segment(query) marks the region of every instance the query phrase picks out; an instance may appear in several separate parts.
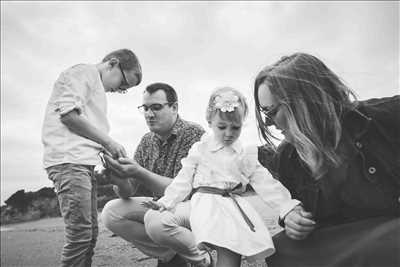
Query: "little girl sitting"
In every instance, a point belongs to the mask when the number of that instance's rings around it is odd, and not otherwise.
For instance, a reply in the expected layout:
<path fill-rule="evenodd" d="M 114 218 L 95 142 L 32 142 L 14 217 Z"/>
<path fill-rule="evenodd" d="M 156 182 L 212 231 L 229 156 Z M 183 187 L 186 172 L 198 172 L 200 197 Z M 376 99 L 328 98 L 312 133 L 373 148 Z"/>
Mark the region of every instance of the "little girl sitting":
<path fill-rule="evenodd" d="M 289 191 L 264 168 L 258 162 L 256 147 L 244 148 L 239 139 L 241 133 L 243 122 L 248 112 L 248 106 L 243 95 L 233 88 L 225 87 L 214 91 L 209 100 L 206 117 L 212 131 L 211 135 L 203 136 L 201 140 L 193 145 L 187 157 L 182 160 L 182 169 L 165 191 L 164 196 L 157 201 L 151 201 L 142 203 L 146 206 L 161 212 L 157 218 L 161 220 L 170 212 L 174 212 L 177 205 L 190 205 L 190 226 L 192 233 L 177 238 L 186 238 L 185 243 L 211 246 L 217 250 L 217 266 L 240 266 L 241 255 L 246 256 L 247 260 L 263 259 L 276 252 L 269 232 L 259 215 L 254 209 L 240 194 L 246 190 L 246 186 L 250 184 L 258 195 L 269 205 L 280 212 L 281 219 L 300 202 L 291 198 Z M 184 201 L 192 192 L 193 194 L 189 201 Z"/>

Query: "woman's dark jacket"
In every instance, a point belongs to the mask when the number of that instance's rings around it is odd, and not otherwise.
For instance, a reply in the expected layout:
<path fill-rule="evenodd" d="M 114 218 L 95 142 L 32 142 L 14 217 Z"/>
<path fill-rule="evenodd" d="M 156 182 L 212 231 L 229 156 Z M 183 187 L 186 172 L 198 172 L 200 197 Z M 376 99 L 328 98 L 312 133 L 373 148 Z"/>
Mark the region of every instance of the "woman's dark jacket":
<path fill-rule="evenodd" d="M 294 147 L 288 143 L 282 143 L 274 154 L 269 147 L 259 147 L 259 161 L 266 167 L 290 190 L 292 197 L 301 201 L 305 209 L 313 213 L 315 219 L 320 226 L 328 224 L 338 224 L 371 217 L 386 215 L 398 217 L 400 213 L 400 102 L 400 96 L 386 98 L 365 100 L 358 102 L 355 109 L 348 111 L 343 118 L 342 127 L 344 133 L 337 150 L 343 159 L 339 167 L 327 167 L 327 171 L 320 179 L 316 180 L 312 177 L 308 169 L 299 157 Z"/>

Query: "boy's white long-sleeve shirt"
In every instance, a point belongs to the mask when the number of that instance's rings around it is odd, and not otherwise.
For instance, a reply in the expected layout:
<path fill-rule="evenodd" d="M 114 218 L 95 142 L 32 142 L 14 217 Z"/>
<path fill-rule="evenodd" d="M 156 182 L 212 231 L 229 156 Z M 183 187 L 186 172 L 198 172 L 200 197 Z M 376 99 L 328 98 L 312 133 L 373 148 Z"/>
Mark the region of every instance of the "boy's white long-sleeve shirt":
<path fill-rule="evenodd" d="M 61 122 L 60 117 L 68 113 L 73 110 L 77 110 L 79 114 L 101 131 L 108 133 L 110 128 L 107 116 L 107 100 L 105 91 L 98 71 L 96 65 L 88 64 L 80 64 L 72 67 L 61 73 L 55 84 L 46 108 L 42 131 L 42 141 L 44 145 L 44 153 L 43 160 L 44 168 L 64 163 L 71 163 L 89 165 L 97 165 L 101 164 L 98 153 L 103 146 L 89 139 L 74 133 L 70 130 Z"/>
<path fill-rule="evenodd" d="M 173 208 L 177 203 L 182 201 L 189 195 L 193 188 L 201 186 L 207 186 L 216 187 L 222 189 L 228 189 L 232 188 L 239 183 L 242 183 L 244 189 L 247 184 L 251 185 L 259 196 L 263 199 L 265 203 L 275 210 L 279 211 L 281 219 L 300 202 L 291 198 L 289 191 L 264 168 L 258 161 L 258 154 L 256 146 L 248 147 L 244 148 L 239 140 L 227 147 L 216 141 L 213 135 L 204 135 L 201 140 L 193 145 L 187 157 L 182 160 L 182 169 L 166 189 L 163 197 L 157 201 L 161 203 L 168 209 Z"/>

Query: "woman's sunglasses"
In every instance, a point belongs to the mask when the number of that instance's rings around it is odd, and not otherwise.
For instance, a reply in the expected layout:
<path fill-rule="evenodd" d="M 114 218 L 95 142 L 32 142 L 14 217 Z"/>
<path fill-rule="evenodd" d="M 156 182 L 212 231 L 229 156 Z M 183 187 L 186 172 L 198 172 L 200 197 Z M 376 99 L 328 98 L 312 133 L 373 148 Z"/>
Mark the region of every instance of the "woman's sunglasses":
<path fill-rule="evenodd" d="M 280 103 L 273 107 L 260 107 L 260 112 L 265 116 L 266 120 L 273 121 L 273 117 L 278 113 L 279 109 L 280 108 L 282 104 Z"/>

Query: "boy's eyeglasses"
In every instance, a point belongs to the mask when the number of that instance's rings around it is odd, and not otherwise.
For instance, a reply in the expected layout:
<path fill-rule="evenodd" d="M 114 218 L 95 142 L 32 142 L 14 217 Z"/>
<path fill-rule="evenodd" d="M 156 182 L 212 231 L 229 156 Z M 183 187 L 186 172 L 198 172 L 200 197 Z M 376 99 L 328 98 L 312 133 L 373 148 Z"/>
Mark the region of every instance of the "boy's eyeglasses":
<path fill-rule="evenodd" d="M 149 105 L 150 106 L 144 105 L 138 106 L 138 110 L 143 113 L 148 111 L 149 109 L 153 112 L 155 112 L 159 111 L 163 109 L 165 105 L 171 105 L 175 103 L 176 102 L 168 102 L 164 103 L 157 103 Z"/>
<path fill-rule="evenodd" d="M 127 89 L 128 87 L 129 89 L 129 84 L 123 71 L 120 64 L 118 64 L 120 70 L 123 78 L 121 82 L 119 90 L 120 89 L 122 91 L 126 91 Z"/>

